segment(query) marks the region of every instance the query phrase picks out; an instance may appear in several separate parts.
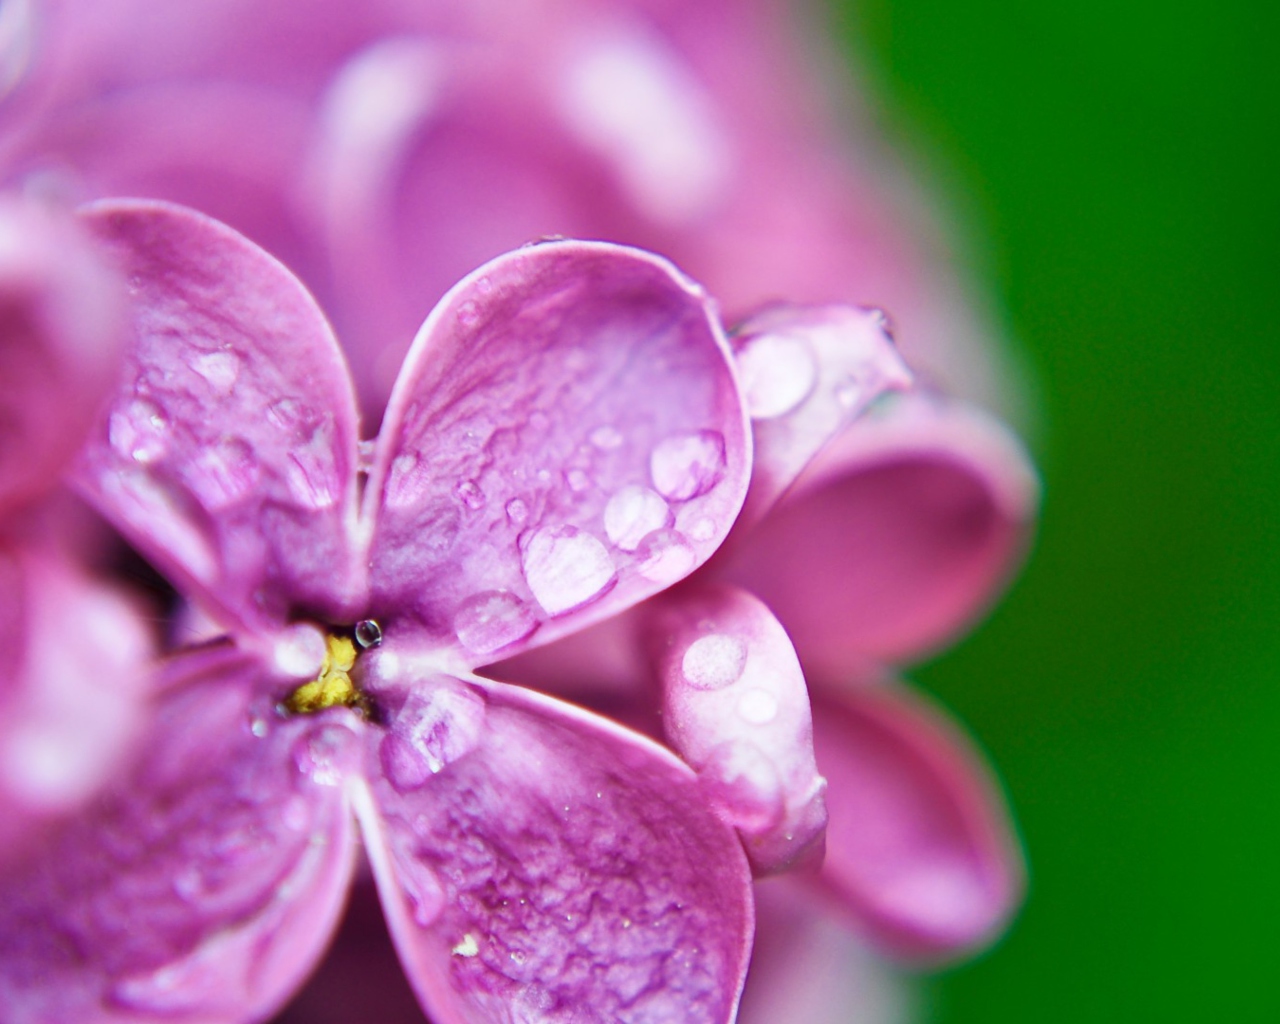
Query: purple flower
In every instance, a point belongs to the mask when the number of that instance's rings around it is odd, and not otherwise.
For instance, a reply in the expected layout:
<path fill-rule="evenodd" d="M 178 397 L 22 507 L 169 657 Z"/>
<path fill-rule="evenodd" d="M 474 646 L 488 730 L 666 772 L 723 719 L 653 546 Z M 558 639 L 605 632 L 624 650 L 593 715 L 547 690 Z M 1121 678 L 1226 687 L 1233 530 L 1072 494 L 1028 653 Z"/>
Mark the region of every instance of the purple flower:
<path fill-rule="evenodd" d="M 120 390 L 82 453 L 75 477 L 82 492 L 203 609 L 229 629 L 229 639 L 175 654 L 154 671 L 155 718 L 130 770 L 0 888 L 0 998 L 11 1022 L 264 1018 L 287 998 L 315 964 L 339 916 L 355 862 L 354 821 L 358 821 L 395 942 L 420 1000 L 435 1020 L 530 1019 L 732 1020 L 754 926 L 748 867 L 736 835 L 707 806 L 697 777 L 653 742 L 556 699 L 473 675 L 472 668 L 584 627 L 651 595 L 703 563 L 730 529 L 747 487 L 751 438 L 723 338 L 703 292 L 657 257 L 601 243 L 544 243 L 494 260 L 457 285 L 427 319 L 409 355 L 376 441 L 360 445 L 352 387 L 335 342 L 311 298 L 281 265 L 217 222 L 166 204 L 122 201 L 91 207 L 84 218 L 119 261 L 133 291 L 133 338 Z M 634 543 L 609 536 L 609 503 L 638 485 L 662 495 L 670 516 Z"/>
<path fill-rule="evenodd" d="M 70 534 L 77 517 L 58 500 L 57 483 L 116 377 L 121 347 L 118 282 L 94 251 L 90 241 L 73 221 L 9 195 L 0 197 L 0 602 L 11 631 L 9 661 L 0 679 L 0 867 L 8 868 L 37 844 L 51 822 L 78 809 L 120 762 L 141 721 L 141 667 L 150 655 L 150 636 L 137 609 L 120 593 L 89 577 Z"/>

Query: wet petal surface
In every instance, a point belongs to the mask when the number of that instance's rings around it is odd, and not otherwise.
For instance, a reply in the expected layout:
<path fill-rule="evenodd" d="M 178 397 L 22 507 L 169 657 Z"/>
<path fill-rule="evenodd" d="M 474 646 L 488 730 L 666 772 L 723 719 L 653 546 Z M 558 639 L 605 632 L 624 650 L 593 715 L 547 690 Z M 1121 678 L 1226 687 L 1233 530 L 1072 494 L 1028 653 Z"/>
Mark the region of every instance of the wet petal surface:
<path fill-rule="evenodd" d="M 989 607 L 1026 551 L 1038 498 L 1038 481 L 1022 446 L 1001 424 L 972 407 L 918 393 L 890 398 L 850 427 L 819 458 L 796 490 L 735 548 L 725 574 L 766 601 L 786 627 L 806 667 L 836 672 L 865 657 L 895 661 L 918 656 L 946 641 Z"/>
<path fill-rule="evenodd" d="M 953 957 L 980 947 L 1002 929 L 1022 899 L 1023 865 L 1003 798 L 979 752 L 953 722 L 902 688 L 869 684 L 838 698 L 815 696 L 815 738 L 819 765 L 828 778 L 828 842 L 822 877 L 844 900 L 873 938 L 886 949 L 905 957 L 932 959 Z"/>
<path fill-rule="evenodd" d="M 372 556 L 375 610 L 385 608 L 471 664 L 482 664 L 596 622 L 681 579 L 708 557 L 728 531 L 743 497 L 751 445 L 724 344 L 704 294 L 662 260 L 636 251 L 597 243 L 549 242 L 503 256 L 467 277 L 433 312 L 415 342 L 388 409 L 371 473 L 366 514 L 377 522 Z"/>
<path fill-rule="evenodd" d="M 815 765 L 809 698 L 800 665 L 782 627 L 763 604 L 746 593 L 727 587 L 703 586 L 664 596 L 648 614 L 648 643 L 663 690 L 663 722 L 668 741 L 697 772 L 716 811 L 740 833 L 756 873 L 770 873 L 820 858 L 826 817 L 823 795 L 826 784 Z"/>
<path fill-rule="evenodd" d="M 362 578 L 350 539 L 355 508 L 356 421 L 350 381 L 335 341 L 314 302 L 287 270 L 238 234 L 192 211 L 159 203 L 114 200 L 88 208 L 84 219 L 123 264 L 132 292 L 133 341 L 120 391 L 84 452 L 75 479 L 92 501 L 189 594 L 245 627 L 270 629 L 298 605 L 338 618 L 363 597 Z"/>
<path fill-rule="evenodd" d="M 426 689 L 449 706 L 433 717 L 453 724 L 426 731 L 454 751 L 434 772 L 428 758 L 419 777 L 391 775 L 374 783 L 369 805 L 359 811 L 393 937 L 423 1005 L 439 1024 L 505 1020 L 732 1021 L 754 926 L 748 872 L 738 839 L 706 807 L 693 774 L 661 748 L 598 717 L 528 691 L 472 678 L 468 681 L 438 677 Z M 394 711 L 390 732 L 370 749 L 375 765 L 387 764 L 387 745 L 400 728 Z M 422 709 L 413 709 L 410 732 L 419 731 Z"/>
<path fill-rule="evenodd" d="M 276 718 L 269 703 L 256 696 L 256 668 L 228 648 L 183 656 L 171 665 L 166 691 L 134 770 L 107 791 L 90 812 L 72 821 L 42 854 L 0 882 L 0 999 L 11 1024 L 63 1021 L 239 1020 L 266 1016 L 292 992 L 315 964 L 336 921 L 349 883 L 355 847 L 345 785 L 348 772 L 358 768 L 358 738 L 347 715 L 287 720 Z"/>

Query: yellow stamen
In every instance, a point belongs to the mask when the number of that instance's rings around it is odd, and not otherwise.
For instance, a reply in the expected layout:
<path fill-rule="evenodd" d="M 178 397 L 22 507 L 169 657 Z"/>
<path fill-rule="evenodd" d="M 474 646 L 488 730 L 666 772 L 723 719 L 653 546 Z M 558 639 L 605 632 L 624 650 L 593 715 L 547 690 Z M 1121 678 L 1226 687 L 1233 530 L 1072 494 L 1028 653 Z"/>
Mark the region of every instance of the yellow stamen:
<path fill-rule="evenodd" d="M 314 680 L 300 686 L 283 702 L 286 708 L 295 713 L 312 713 L 336 706 L 363 707 L 366 700 L 350 678 L 350 672 L 356 661 L 356 650 L 352 641 L 346 637 L 329 635 L 326 639 L 326 651 L 320 675 Z"/>

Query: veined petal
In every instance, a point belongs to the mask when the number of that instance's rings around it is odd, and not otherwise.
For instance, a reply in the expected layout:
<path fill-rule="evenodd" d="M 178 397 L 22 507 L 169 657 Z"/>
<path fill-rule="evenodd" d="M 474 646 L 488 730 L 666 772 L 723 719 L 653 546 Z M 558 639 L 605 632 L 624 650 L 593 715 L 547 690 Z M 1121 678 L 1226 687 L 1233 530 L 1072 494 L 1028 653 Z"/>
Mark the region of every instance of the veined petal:
<path fill-rule="evenodd" d="M 428 685 L 435 717 L 418 707 L 403 724 L 398 712 L 369 758 L 384 770 L 359 814 L 394 939 L 423 1006 L 438 1024 L 503 1020 L 727 1022 L 733 1020 L 749 954 L 753 922 L 748 866 L 736 837 L 707 807 L 693 773 L 661 747 L 587 712 L 523 689 L 469 677 L 469 681 L 439 677 L 417 682 Z M 433 771 L 429 756 L 416 774 L 399 740 L 451 736 L 458 730 L 471 738 Z"/>
<path fill-rule="evenodd" d="M 823 796 L 826 786 L 814 762 L 812 720 L 804 676 L 785 631 L 764 605 L 747 593 L 726 586 L 701 586 L 666 595 L 649 612 L 648 644 L 663 691 L 663 721 L 668 741 L 699 775 L 711 803 L 723 820 L 738 829 L 757 874 L 783 871 L 800 863 L 820 861 L 826 818 Z"/>
<path fill-rule="evenodd" d="M 486 663 L 608 617 L 675 582 L 703 563 L 722 540 L 741 506 L 750 462 L 750 437 L 723 339 L 705 294 L 659 257 L 604 243 L 548 242 L 505 255 L 479 269 L 450 292 L 424 323 L 390 400 L 367 490 L 365 519 L 376 524 L 371 559 L 375 614 L 385 608 L 401 629 L 417 627 L 470 665 Z"/>
<path fill-rule="evenodd" d="M 0 866 L 37 844 L 52 821 L 76 810 L 127 764 L 133 744 L 145 724 L 149 662 L 154 641 L 140 610 L 116 590 L 88 579 L 56 553 L 27 546 L 0 547 L 0 608 L 16 649 L 6 672 L 0 675 Z"/>
<path fill-rule="evenodd" d="M 791 486 L 814 457 L 874 401 L 888 391 L 906 389 L 912 378 L 887 333 L 882 312 L 844 306 L 795 307 L 778 305 L 749 319 L 733 331 L 732 348 L 753 428 L 754 456 L 751 485 L 745 509 L 735 528 L 735 534 L 748 531 Z"/>
<path fill-rule="evenodd" d="M 1038 502 L 1038 478 L 1020 442 L 1002 425 L 974 407 L 918 392 L 892 397 L 851 426 L 819 459 L 794 491 L 735 551 L 723 573 L 765 600 L 786 627 L 806 668 L 837 672 L 864 658 L 897 661 L 918 657 L 945 642 L 989 607 L 1026 551 Z"/>
<path fill-rule="evenodd" d="M 89 812 L 73 820 L 35 857 L 0 880 L 0 1000 L 7 1024 L 152 1022 L 161 1019 L 220 1021 L 262 1019 L 283 1002 L 317 961 L 340 912 L 354 861 L 353 824 L 344 783 L 348 771 L 360 767 L 355 721 L 345 714 L 283 720 L 274 716 L 258 690 L 257 667 L 229 647 L 170 665 L 167 689 L 133 770 L 121 775 Z"/>
<path fill-rule="evenodd" d="M 115 383 L 124 344 L 124 284 L 101 258 L 92 240 L 73 219 L 13 197 L 0 197 L 0 514 L 55 485 Z"/>
<path fill-rule="evenodd" d="M 187 593 L 249 630 L 277 628 L 288 608 L 302 606 L 334 619 L 349 614 L 363 599 L 363 580 L 353 543 L 356 490 L 356 415 L 349 377 L 331 332 L 310 296 L 286 269 L 243 237 L 192 210 L 157 202 L 119 200 L 86 207 L 84 220 L 117 258 L 131 282 L 133 339 L 120 389 L 81 457 L 75 480 L 92 502 Z"/>
<path fill-rule="evenodd" d="M 951 958 L 978 950 L 997 936 L 1021 901 L 1024 884 L 1023 863 L 1003 797 L 980 754 L 956 724 L 918 697 L 897 686 L 866 684 L 839 697 L 815 696 L 815 738 L 819 765 L 829 780 L 827 854 L 821 877 L 842 897 L 873 939 L 893 953 L 916 959 Z"/>

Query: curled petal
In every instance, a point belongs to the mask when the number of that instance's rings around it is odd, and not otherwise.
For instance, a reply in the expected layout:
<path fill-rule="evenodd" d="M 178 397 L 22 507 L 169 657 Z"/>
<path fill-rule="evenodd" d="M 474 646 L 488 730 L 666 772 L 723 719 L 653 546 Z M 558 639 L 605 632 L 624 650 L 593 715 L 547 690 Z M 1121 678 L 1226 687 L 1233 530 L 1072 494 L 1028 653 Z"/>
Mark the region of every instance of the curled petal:
<path fill-rule="evenodd" d="M 365 518 L 377 522 L 371 558 L 375 609 L 409 610 L 418 627 L 470 665 L 487 663 L 616 613 L 687 575 L 716 550 L 741 506 L 750 460 L 750 437 L 723 339 L 704 293 L 658 257 L 603 243 L 548 242 L 505 255 L 476 271 L 446 296 L 423 325 L 390 400 L 370 475 Z"/>
<path fill-rule="evenodd" d="M 97 252 L 92 239 L 71 219 L 11 197 L 0 197 L 0 514 L 51 487 L 66 467 L 116 380 L 124 345 L 123 284 Z"/>
<path fill-rule="evenodd" d="M 132 342 L 121 387 L 83 452 L 75 480 L 92 502 L 189 594 L 249 629 L 274 629 L 289 608 L 305 606 L 324 616 L 341 617 L 363 598 L 362 575 L 350 541 L 355 516 L 356 416 L 349 378 L 333 336 L 310 296 L 286 269 L 239 234 L 193 211 L 159 202 L 108 201 L 86 208 L 84 220 L 112 251 L 128 275 L 132 294 Z"/>
<path fill-rule="evenodd" d="M 889 399 L 853 424 L 815 463 L 793 493 L 735 551 L 725 575 L 762 597 L 785 625 L 806 668 L 837 672 L 864 657 L 895 661 L 919 656 L 949 639 L 988 607 L 1025 553 L 1038 500 L 1038 479 L 1020 442 L 999 423 L 973 407 L 915 392 Z"/>
<path fill-rule="evenodd" d="M 663 722 L 669 742 L 697 772 L 716 811 L 741 834 L 754 869 L 760 874 L 784 870 L 803 860 L 820 860 L 826 817 L 823 795 L 826 785 L 815 764 L 809 698 L 801 668 L 784 630 L 764 605 L 747 593 L 723 586 L 705 586 L 665 596 L 651 614 L 648 640 L 663 689 Z"/>
<path fill-rule="evenodd" d="M 979 753 L 955 724 L 922 700 L 895 686 L 864 686 L 839 698 L 815 697 L 815 738 L 819 765 L 829 780 L 827 854 L 822 874 L 880 945 L 901 956 L 927 959 L 950 958 L 977 950 L 997 937 L 1022 899 L 1024 879 L 1023 864 L 1003 796 Z"/>
<path fill-rule="evenodd" d="M 734 532 L 749 530 L 787 490 L 814 457 L 875 400 L 888 391 L 905 389 L 912 378 L 888 335 L 883 313 L 843 306 L 801 307 L 779 306 L 752 317 L 735 330 L 732 342 L 736 365 L 753 427 L 754 461 L 748 500 Z"/>
<path fill-rule="evenodd" d="M 0 604 L 17 652 L 0 678 L 0 863 L 37 843 L 50 821 L 77 809 L 125 764 L 146 717 L 147 680 L 152 638 L 140 611 L 114 590 L 89 580 L 55 553 L 17 547 L 0 551 Z"/>
<path fill-rule="evenodd" d="M 285 721 L 254 697 L 257 670 L 232 650 L 178 660 L 169 672 L 168 687 L 133 770 L 121 774 L 88 813 L 71 821 L 42 851 L 0 882 L 0 1003 L 12 1024 L 75 1021 L 90 1024 L 177 1019 L 205 1021 L 263 1019 L 283 1002 L 316 962 L 340 912 L 354 862 L 352 823 L 344 783 L 347 771 L 358 766 L 359 741 L 345 715 Z"/>
<path fill-rule="evenodd" d="M 664 1020 L 730 1022 L 734 1017 L 749 952 L 753 921 L 748 867 L 735 835 L 708 810 L 692 772 L 662 748 L 587 712 L 516 687 L 438 677 L 430 682 L 428 707 L 416 706 L 404 726 L 394 713 L 389 731 L 372 750 L 376 780 L 364 806 L 357 806 L 393 938 L 423 1006 L 439 1024 L 486 1020 Z M 433 769 L 425 755 L 418 774 L 403 770 L 413 752 L 412 742 L 389 752 L 397 735 L 443 751 L 447 737 L 469 736 Z M 400 767 L 385 771 L 402 754 Z"/>

